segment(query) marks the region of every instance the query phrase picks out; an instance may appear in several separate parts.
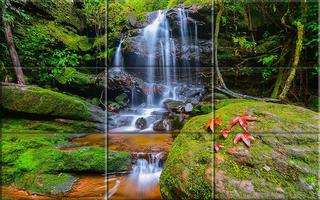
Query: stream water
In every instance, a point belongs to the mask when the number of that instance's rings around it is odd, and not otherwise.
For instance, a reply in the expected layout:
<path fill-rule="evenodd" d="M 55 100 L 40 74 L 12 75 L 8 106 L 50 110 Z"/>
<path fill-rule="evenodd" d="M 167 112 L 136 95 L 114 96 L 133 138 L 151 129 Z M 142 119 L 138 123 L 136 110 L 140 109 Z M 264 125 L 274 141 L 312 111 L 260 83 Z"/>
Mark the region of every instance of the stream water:
<path fill-rule="evenodd" d="M 143 63 L 144 73 L 141 77 L 146 83 L 147 87 L 146 97 L 143 104 L 139 105 L 134 104 L 137 98 L 134 93 L 134 87 L 132 87 L 131 94 L 131 104 L 128 109 L 110 117 L 114 124 L 118 124 L 118 126 L 109 130 L 108 137 L 108 150 L 121 150 L 133 152 L 134 163 L 132 165 L 132 169 L 129 174 L 123 175 L 114 175 L 108 176 L 108 190 L 107 197 L 110 199 L 161 199 L 159 184 L 159 178 L 165 163 L 166 155 L 171 145 L 171 134 L 160 134 L 154 130 L 154 124 L 160 120 L 163 120 L 163 128 L 168 132 L 171 130 L 170 123 L 165 123 L 164 116 L 169 112 L 164 107 L 163 102 L 169 99 L 182 101 L 191 100 L 188 95 L 183 95 L 182 90 L 195 88 L 197 90 L 201 89 L 201 83 L 199 83 L 198 73 L 200 65 L 200 57 L 198 33 L 198 24 L 194 21 L 190 22 L 187 9 L 182 8 L 178 8 L 177 14 L 179 30 L 178 33 L 173 33 L 167 15 L 169 10 L 159 10 L 154 13 L 156 16 L 151 23 L 141 30 L 137 44 L 140 49 L 144 49 L 145 57 L 140 59 L 139 63 Z M 120 63 L 124 64 L 121 52 L 121 44 L 126 39 L 122 37 L 114 57 L 114 65 L 117 69 L 126 70 L 126 66 L 119 66 Z M 178 47 L 180 52 L 193 51 L 194 60 L 184 59 L 180 60 L 178 65 L 177 50 Z M 156 88 L 159 84 L 164 88 L 161 95 L 155 93 Z M 136 124 L 142 121 L 147 124 L 141 128 Z M 136 74 L 134 69 L 130 69 L 132 73 Z"/>

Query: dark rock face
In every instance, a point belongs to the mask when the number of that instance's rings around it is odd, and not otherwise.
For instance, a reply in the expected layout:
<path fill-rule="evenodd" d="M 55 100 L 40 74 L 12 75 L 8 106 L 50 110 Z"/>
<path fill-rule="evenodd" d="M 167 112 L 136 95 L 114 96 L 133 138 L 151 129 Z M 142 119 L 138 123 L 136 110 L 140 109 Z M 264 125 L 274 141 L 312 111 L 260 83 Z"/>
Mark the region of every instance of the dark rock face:
<path fill-rule="evenodd" d="M 124 95 L 131 96 L 131 93 L 134 92 L 134 96 L 137 98 L 136 101 L 142 101 L 145 97 L 143 90 L 145 86 L 145 84 L 143 80 L 138 78 L 127 72 L 123 71 L 118 71 L 113 69 L 109 69 L 111 70 L 108 70 L 108 76 L 106 77 L 108 93 L 108 98 L 110 98 L 110 100 L 115 100 L 116 97 L 120 103 L 123 103 L 128 104 L 127 99 L 123 99 Z M 105 80 L 100 80 L 103 81 Z"/>
<path fill-rule="evenodd" d="M 183 8 L 188 12 L 187 23 L 190 28 L 189 32 L 190 38 L 194 39 L 195 35 L 195 24 L 197 24 L 198 40 L 198 46 L 192 43 L 185 48 L 181 48 L 180 43 L 181 39 L 180 28 L 179 9 L 182 7 L 175 7 L 167 10 L 166 16 L 168 20 L 169 25 L 171 29 L 170 31 L 172 34 L 171 39 L 175 41 L 176 46 L 176 50 L 177 64 L 185 62 L 189 62 L 193 66 L 195 63 L 196 53 L 195 49 L 198 48 L 200 55 L 200 64 L 204 66 L 211 66 L 212 42 L 211 23 L 211 11 L 210 7 L 204 7 L 193 6 Z M 129 19 L 129 23 L 132 29 L 128 30 L 126 39 L 125 39 L 123 52 L 125 60 L 124 61 L 126 65 L 141 67 L 145 62 L 138 63 L 137 61 L 143 61 L 147 59 L 146 57 L 147 53 L 145 48 L 141 48 L 139 44 L 143 39 L 141 35 L 143 28 L 150 24 L 157 16 L 157 11 L 149 13 L 146 17 L 146 20 L 142 23 L 138 23 L 136 19 L 132 18 Z M 159 47 L 156 51 L 156 56 L 159 57 L 160 55 L 160 51 Z M 169 52 L 172 54 L 174 52 Z"/>
<path fill-rule="evenodd" d="M 147 128 L 147 120 L 144 118 L 142 117 L 137 119 L 135 124 L 136 128 L 141 129 L 142 130 Z"/>
<path fill-rule="evenodd" d="M 183 112 L 185 104 L 184 106 L 184 103 L 182 101 L 178 101 L 169 99 L 170 100 L 166 100 L 164 103 L 164 107 L 165 105 L 166 109 L 172 112 Z"/>
<path fill-rule="evenodd" d="M 155 122 L 153 126 L 153 130 L 156 131 L 165 131 L 166 130 L 164 126 L 164 120 L 160 120 L 156 122 Z"/>

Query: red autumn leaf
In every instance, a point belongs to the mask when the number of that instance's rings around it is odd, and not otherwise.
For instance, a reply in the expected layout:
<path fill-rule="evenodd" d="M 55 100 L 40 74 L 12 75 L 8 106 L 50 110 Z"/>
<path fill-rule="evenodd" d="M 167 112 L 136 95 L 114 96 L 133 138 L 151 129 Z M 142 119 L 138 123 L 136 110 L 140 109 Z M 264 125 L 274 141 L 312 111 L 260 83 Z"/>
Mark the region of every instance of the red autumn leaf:
<path fill-rule="evenodd" d="M 221 125 L 221 119 L 218 117 L 216 117 L 214 121 L 215 125 Z"/>
<path fill-rule="evenodd" d="M 237 116 L 237 117 L 233 119 L 231 123 L 231 127 L 235 126 L 238 122 L 240 120 L 241 116 Z"/>
<path fill-rule="evenodd" d="M 248 126 L 247 121 L 255 121 L 256 119 L 257 118 L 251 115 L 241 115 L 243 116 L 238 116 L 232 120 L 231 125 L 232 128 L 234 126 L 239 122 L 240 125 L 244 131 L 248 133 Z"/>
<path fill-rule="evenodd" d="M 214 147 L 214 151 L 216 152 L 220 151 L 220 150 L 223 146 L 223 145 L 219 143 L 220 144 L 215 144 Z"/>
<path fill-rule="evenodd" d="M 220 132 L 225 139 L 227 138 L 228 134 L 231 130 L 230 128 L 225 128 L 220 131 Z"/>
<path fill-rule="evenodd" d="M 247 121 L 256 121 L 257 119 L 257 118 L 251 115 L 247 115 L 249 116 L 243 116 L 245 117 Z"/>
<path fill-rule="evenodd" d="M 240 133 L 235 136 L 234 140 L 234 144 L 236 144 L 240 141 L 243 141 L 246 146 L 250 147 L 251 145 L 251 141 L 255 140 L 254 139 L 253 136 L 252 136 L 248 133 L 244 132 L 243 134 Z"/>
<path fill-rule="evenodd" d="M 214 118 L 216 119 L 210 119 L 205 127 L 205 129 L 206 129 L 210 128 L 211 132 L 214 132 L 214 129 L 215 125 L 221 125 L 221 121 L 219 117 Z"/>

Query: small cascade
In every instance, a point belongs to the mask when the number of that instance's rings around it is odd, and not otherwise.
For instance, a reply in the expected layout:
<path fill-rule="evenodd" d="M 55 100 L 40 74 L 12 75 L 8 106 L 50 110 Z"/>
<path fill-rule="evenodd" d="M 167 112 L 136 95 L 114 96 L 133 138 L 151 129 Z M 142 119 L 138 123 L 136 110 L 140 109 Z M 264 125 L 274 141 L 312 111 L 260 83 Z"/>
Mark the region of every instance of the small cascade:
<path fill-rule="evenodd" d="M 117 48 L 116 49 L 115 55 L 114 58 L 114 67 L 118 70 L 120 71 L 123 67 L 124 60 L 123 57 L 121 50 L 123 41 L 124 41 L 124 36 L 122 33 L 121 36 L 119 44 Z"/>
<path fill-rule="evenodd" d="M 194 42 L 195 58 L 195 65 L 196 77 L 195 75 L 196 81 L 196 86 L 198 83 L 197 76 L 198 76 L 200 64 L 200 53 L 199 48 L 198 31 L 198 26 L 196 20 L 194 23 L 194 30 L 195 28 L 194 33 L 195 31 Z"/>
<path fill-rule="evenodd" d="M 188 21 L 188 12 L 183 8 L 178 8 L 178 15 L 180 24 L 180 28 L 181 46 L 181 53 L 184 54 L 184 52 L 187 52 L 189 48 L 189 40 Z M 187 80 L 191 80 L 192 75 L 191 77 L 190 63 L 186 60 L 184 59 L 182 62 L 182 67 L 183 69 L 182 74 L 187 75 L 185 76 L 189 79 Z"/>
<path fill-rule="evenodd" d="M 159 153 L 137 153 L 136 155 L 137 159 L 136 164 L 133 165 L 132 169 L 132 173 L 128 176 L 128 181 L 135 184 L 139 193 L 142 193 L 149 188 L 151 188 L 159 184 L 159 179 L 163 168 L 162 167 L 161 160 L 163 157 L 163 153 L 161 152 Z"/>

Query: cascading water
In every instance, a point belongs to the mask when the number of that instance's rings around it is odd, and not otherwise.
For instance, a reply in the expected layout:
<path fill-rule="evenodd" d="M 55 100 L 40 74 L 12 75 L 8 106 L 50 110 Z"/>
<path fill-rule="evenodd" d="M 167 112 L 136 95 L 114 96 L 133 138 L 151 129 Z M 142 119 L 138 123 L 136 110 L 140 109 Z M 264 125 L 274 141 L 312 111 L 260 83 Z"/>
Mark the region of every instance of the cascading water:
<path fill-rule="evenodd" d="M 119 44 L 117 48 L 116 49 L 115 55 L 114 58 L 114 67 L 118 70 L 120 71 L 123 67 L 123 58 L 121 50 L 123 41 L 124 41 L 124 36 L 122 33 L 121 36 Z"/>
<path fill-rule="evenodd" d="M 163 157 L 163 153 L 161 152 L 159 153 L 137 153 L 137 159 L 136 164 L 133 165 L 132 169 L 132 173 L 128 176 L 128 181 L 135 184 L 137 188 L 138 193 L 142 193 L 149 188 L 152 188 L 158 184 L 159 184 L 159 180 L 162 169 L 163 169 L 161 165 L 161 160 Z"/>
<path fill-rule="evenodd" d="M 187 51 L 188 51 L 189 46 L 188 37 L 189 39 L 188 30 L 188 21 L 187 17 L 188 13 L 186 12 L 184 8 L 178 8 L 178 15 L 180 24 L 180 28 L 181 46 L 181 52 L 183 53 Z M 182 61 L 182 73 L 187 75 L 188 80 L 191 80 L 190 67 L 188 60 L 184 59 Z"/>
<path fill-rule="evenodd" d="M 167 99 L 180 100 L 186 100 L 187 98 L 178 94 L 180 88 L 198 84 L 198 80 L 197 75 L 199 71 L 200 63 L 200 55 L 198 33 L 198 24 L 190 18 L 187 9 L 182 7 L 176 9 L 176 16 L 178 27 L 177 32 L 173 32 L 172 28 L 167 17 L 168 10 L 160 10 L 155 12 L 155 18 L 150 24 L 143 28 L 139 35 L 137 43 L 139 49 L 143 51 L 145 57 L 139 59 L 139 63 L 144 63 L 146 75 L 144 81 L 146 81 L 143 91 L 146 95 L 146 107 L 139 107 L 142 111 L 140 114 L 127 112 L 124 116 L 132 116 L 132 120 L 130 124 L 125 125 L 116 129 L 116 131 L 141 131 L 135 127 L 135 120 L 141 117 L 152 119 L 151 112 L 158 110 L 163 106 L 163 102 Z M 116 51 L 114 60 L 116 66 L 122 66 L 123 62 L 121 51 L 121 46 L 123 42 L 122 38 Z M 131 106 L 134 107 L 135 93 L 135 88 L 131 88 Z M 147 124 L 147 130 L 152 131 L 152 124 Z M 191 61 L 186 55 L 192 55 L 189 53 L 193 53 L 194 57 Z M 159 93 L 159 85 L 161 85 L 161 93 Z M 157 120 L 151 120 L 152 123 Z M 179 55 L 180 60 L 177 59 Z"/>

